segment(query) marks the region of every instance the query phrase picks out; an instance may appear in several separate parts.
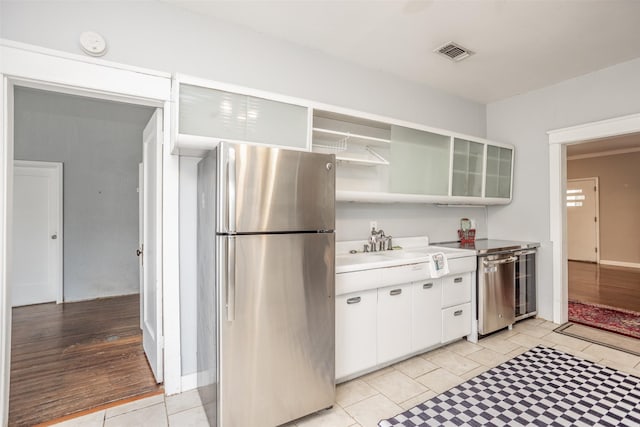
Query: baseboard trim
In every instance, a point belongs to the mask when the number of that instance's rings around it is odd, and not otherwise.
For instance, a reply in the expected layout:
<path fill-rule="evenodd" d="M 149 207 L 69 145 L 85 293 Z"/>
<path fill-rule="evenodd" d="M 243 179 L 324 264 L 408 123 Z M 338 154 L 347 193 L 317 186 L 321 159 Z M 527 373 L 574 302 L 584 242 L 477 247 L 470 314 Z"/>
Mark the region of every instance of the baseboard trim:
<path fill-rule="evenodd" d="M 600 260 L 600 264 L 607 265 L 623 267 L 636 268 L 640 269 L 640 263 L 626 262 L 619 261 L 605 260 Z"/>
<path fill-rule="evenodd" d="M 181 391 L 184 392 L 198 388 L 197 387 L 197 373 L 193 373 L 191 374 L 183 375 L 181 378 Z"/>

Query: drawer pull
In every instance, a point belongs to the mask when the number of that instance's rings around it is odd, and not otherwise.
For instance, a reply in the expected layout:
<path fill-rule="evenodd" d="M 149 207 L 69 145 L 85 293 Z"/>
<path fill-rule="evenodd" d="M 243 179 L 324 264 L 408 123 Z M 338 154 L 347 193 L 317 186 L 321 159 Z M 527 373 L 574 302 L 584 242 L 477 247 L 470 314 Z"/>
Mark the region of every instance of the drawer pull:
<path fill-rule="evenodd" d="M 454 279 L 454 283 L 460 283 L 464 280 L 463 279 L 462 277 L 458 277 Z"/>
<path fill-rule="evenodd" d="M 423 289 L 431 289 L 433 287 L 433 283 L 425 283 L 427 284 L 423 284 Z"/>
<path fill-rule="evenodd" d="M 347 304 L 355 304 L 361 302 L 361 297 L 354 297 L 347 299 Z"/>
<path fill-rule="evenodd" d="M 454 312 L 454 316 L 461 316 L 463 314 L 463 310 L 457 310 Z"/>
<path fill-rule="evenodd" d="M 392 290 L 388 293 L 392 296 L 400 295 L 402 293 L 402 289 L 394 289 L 396 290 Z"/>

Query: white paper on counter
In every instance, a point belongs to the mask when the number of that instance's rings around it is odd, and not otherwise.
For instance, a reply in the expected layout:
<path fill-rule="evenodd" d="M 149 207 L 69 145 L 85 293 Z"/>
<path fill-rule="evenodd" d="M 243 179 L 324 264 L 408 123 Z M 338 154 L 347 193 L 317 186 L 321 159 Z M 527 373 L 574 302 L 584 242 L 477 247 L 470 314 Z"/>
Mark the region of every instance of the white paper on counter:
<path fill-rule="evenodd" d="M 446 255 L 442 252 L 437 252 L 429 255 L 430 257 L 430 264 L 429 262 L 431 277 L 434 278 L 438 278 L 448 274 L 449 270 L 448 263 Z"/>

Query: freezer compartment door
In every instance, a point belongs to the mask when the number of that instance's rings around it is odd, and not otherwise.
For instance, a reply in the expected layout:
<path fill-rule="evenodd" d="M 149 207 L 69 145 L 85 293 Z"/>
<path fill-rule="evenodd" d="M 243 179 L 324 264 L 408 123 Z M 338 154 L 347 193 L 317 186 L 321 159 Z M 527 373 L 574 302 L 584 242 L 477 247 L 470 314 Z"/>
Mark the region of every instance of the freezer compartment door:
<path fill-rule="evenodd" d="M 218 246 L 223 253 L 221 259 L 219 322 L 221 339 L 220 358 L 220 393 L 219 418 L 223 427 L 275 426 L 334 405 L 335 353 L 334 322 L 335 310 L 334 297 L 335 277 L 333 233 L 218 236 Z"/>
<path fill-rule="evenodd" d="M 218 153 L 217 178 L 218 184 L 218 212 L 217 233 L 252 233 L 292 231 L 335 230 L 335 155 L 330 155 L 242 144 L 221 143 L 217 149 Z"/>

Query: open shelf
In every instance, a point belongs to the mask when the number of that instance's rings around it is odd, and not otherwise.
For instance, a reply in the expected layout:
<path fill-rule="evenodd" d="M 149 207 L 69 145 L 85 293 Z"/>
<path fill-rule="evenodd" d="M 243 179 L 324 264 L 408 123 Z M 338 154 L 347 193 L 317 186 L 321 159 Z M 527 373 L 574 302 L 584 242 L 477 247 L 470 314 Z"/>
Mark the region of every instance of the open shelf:
<path fill-rule="evenodd" d="M 323 145 L 323 142 L 336 143 L 344 142 L 346 143 L 350 142 L 359 143 L 378 143 L 387 145 L 391 143 L 390 139 L 381 138 L 365 135 L 335 130 L 313 127 L 314 136 L 313 139 L 315 145 Z"/>
<path fill-rule="evenodd" d="M 314 144 L 313 149 L 314 152 L 332 154 L 336 154 L 336 160 L 341 163 L 365 166 L 381 166 L 388 165 L 389 161 L 382 156 L 369 146 L 365 146 L 360 149 L 356 149 L 347 151 L 339 151 L 332 147 L 319 144 Z"/>

